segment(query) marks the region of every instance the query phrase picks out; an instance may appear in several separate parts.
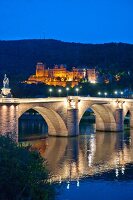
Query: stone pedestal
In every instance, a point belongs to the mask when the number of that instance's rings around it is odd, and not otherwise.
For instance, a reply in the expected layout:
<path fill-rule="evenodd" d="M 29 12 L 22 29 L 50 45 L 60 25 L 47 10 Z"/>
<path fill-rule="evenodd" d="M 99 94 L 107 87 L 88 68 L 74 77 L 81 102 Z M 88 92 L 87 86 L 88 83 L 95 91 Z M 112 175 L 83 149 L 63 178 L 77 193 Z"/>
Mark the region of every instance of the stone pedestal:
<path fill-rule="evenodd" d="M 12 97 L 11 90 L 10 88 L 3 88 L 1 89 L 2 93 L 1 91 L 1 96 L 7 98 L 11 98 Z"/>
<path fill-rule="evenodd" d="M 67 124 L 68 132 L 68 136 L 75 136 L 79 135 L 79 131 L 78 116 L 78 109 L 68 109 L 67 112 Z"/>

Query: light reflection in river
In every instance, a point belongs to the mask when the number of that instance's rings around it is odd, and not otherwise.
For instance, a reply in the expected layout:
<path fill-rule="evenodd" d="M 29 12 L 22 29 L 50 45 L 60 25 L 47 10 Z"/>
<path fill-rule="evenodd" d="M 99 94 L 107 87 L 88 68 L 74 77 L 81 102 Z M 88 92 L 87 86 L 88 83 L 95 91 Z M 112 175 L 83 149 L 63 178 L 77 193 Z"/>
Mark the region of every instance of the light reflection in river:
<path fill-rule="evenodd" d="M 23 142 L 26 143 L 31 143 L 33 147 L 40 151 L 41 154 L 47 161 L 51 183 L 55 183 L 59 188 L 60 195 L 56 199 L 65 200 L 98 199 L 118 200 L 119 199 L 124 200 L 128 199 L 128 200 L 132 199 L 133 193 L 132 191 L 133 185 L 133 130 L 129 130 L 122 133 L 99 132 L 95 132 L 95 126 L 82 123 L 80 127 L 80 136 L 78 137 L 69 138 L 49 137 L 45 139 Z M 86 198 L 86 195 L 89 191 L 89 194 Z M 38 129 L 38 132 L 42 130 L 43 129 Z M 32 135 L 34 131 L 32 128 Z"/>
<path fill-rule="evenodd" d="M 83 178 L 92 176 L 113 170 L 115 177 L 119 177 L 119 174 L 124 175 L 126 171 L 126 163 L 133 163 L 133 129 L 128 132 L 122 133 L 110 133 L 98 132 L 90 134 L 80 135 L 79 137 L 71 138 L 63 138 L 49 137 L 46 139 L 33 141 L 29 142 L 33 145 L 33 147 L 38 149 L 43 157 L 48 161 L 48 166 L 50 173 L 50 177 L 52 182 L 56 182 L 67 181 L 68 185 L 71 180 L 77 181 L 77 185 L 79 185 L 79 180 Z"/>
<path fill-rule="evenodd" d="M 53 137 L 49 137 L 45 139 L 23 142 L 32 144 L 33 147 L 40 151 L 41 155 L 46 159 L 49 171 L 50 178 L 50 182 L 56 184 L 56 186 L 60 186 L 59 188 L 60 195 L 56 197 L 61 200 L 67 200 L 96 199 L 117 200 L 119 199 L 124 200 L 128 200 L 132 199 L 133 193 L 132 191 L 133 185 L 133 130 L 128 130 L 123 133 L 97 132 L 95 130 L 95 125 L 82 122 L 80 125 L 80 133 L 79 137 L 67 138 Z M 38 121 L 28 120 L 20 120 L 20 132 L 22 137 L 38 136 L 46 133 L 47 129 L 46 124 L 40 120 Z M 86 198 L 86 196 L 89 192 L 89 194 Z"/>

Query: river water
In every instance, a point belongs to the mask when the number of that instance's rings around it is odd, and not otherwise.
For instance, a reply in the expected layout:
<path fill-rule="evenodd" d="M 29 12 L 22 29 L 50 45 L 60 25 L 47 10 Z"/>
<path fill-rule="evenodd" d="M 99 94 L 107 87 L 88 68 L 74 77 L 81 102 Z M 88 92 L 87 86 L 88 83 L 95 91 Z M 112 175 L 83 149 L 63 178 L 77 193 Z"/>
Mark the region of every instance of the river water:
<path fill-rule="evenodd" d="M 125 130 L 123 133 L 95 132 L 95 125 L 91 125 L 87 123 L 81 123 L 80 128 L 80 136 L 78 137 L 68 138 L 50 137 L 43 139 L 39 139 L 30 141 L 23 142 L 32 144 L 34 148 L 38 149 L 43 157 L 46 159 L 49 171 L 50 177 L 50 182 L 55 184 L 57 189 L 58 194 L 56 199 L 61 200 L 106 200 L 133 200 L 133 130 Z M 20 135 L 30 135 L 30 131 L 34 135 L 38 135 L 44 133 L 46 130 L 46 124 L 40 123 L 39 127 L 33 120 L 29 122 L 22 120 L 20 123 Z M 27 127 L 27 123 L 29 124 Z"/>

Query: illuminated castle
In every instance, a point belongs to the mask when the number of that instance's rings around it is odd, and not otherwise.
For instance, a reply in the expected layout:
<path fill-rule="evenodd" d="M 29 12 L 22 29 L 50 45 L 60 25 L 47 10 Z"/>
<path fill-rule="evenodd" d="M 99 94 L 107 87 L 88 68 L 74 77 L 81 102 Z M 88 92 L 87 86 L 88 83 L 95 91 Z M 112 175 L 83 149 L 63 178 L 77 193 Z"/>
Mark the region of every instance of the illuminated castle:
<path fill-rule="evenodd" d="M 84 69 L 72 68 L 72 71 L 68 71 L 64 65 L 59 65 L 61 66 L 55 65 L 54 68 L 50 69 L 48 68 L 47 70 L 43 63 L 39 62 L 36 66 L 36 73 L 35 75 L 31 75 L 26 82 L 26 83 L 30 84 L 34 83 L 38 83 L 40 82 L 49 85 L 57 86 L 61 86 L 66 87 L 67 84 L 71 85 L 71 87 L 78 85 L 78 83 L 85 80 L 88 82 L 95 83 L 96 81 L 96 74 L 95 69 Z"/>

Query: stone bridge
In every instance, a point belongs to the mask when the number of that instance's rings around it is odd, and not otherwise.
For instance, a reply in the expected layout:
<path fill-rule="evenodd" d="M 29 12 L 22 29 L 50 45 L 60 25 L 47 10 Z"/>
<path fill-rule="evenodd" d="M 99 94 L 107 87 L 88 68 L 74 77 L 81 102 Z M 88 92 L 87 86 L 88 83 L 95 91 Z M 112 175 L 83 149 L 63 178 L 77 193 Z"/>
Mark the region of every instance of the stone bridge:
<path fill-rule="evenodd" d="M 124 118 L 128 111 L 130 112 L 130 127 L 133 128 L 133 99 L 129 99 L 119 98 L 120 99 L 112 98 L 104 98 L 90 97 L 68 96 L 70 97 L 58 98 L 35 98 L 31 99 L 7 98 L 0 98 L 0 134 L 11 133 L 14 138 L 18 139 L 18 120 L 24 113 L 30 109 L 34 109 L 36 111 L 41 114 L 41 115 L 45 120 L 48 126 L 48 135 L 55 136 L 75 136 L 79 134 L 79 124 L 82 117 L 86 110 L 90 108 L 94 111 L 96 118 L 96 130 L 101 131 L 108 131 L 110 132 L 115 131 L 115 132 L 119 131 L 123 131 L 124 127 Z"/>

